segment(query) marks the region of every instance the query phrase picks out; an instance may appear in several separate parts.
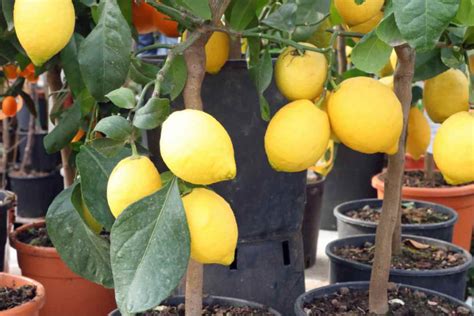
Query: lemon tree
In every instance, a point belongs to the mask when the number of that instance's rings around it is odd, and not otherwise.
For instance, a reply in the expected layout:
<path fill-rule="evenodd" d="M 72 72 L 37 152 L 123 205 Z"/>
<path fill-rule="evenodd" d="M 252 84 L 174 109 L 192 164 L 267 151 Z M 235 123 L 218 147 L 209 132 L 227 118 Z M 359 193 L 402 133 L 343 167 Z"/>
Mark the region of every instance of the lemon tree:
<path fill-rule="evenodd" d="M 388 177 L 393 185 L 387 189 L 377 240 L 383 247 L 377 247 L 370 301 L 371 312 L 384 313 L 387 307 L 387 278 L 392 250 L 392 234 L 401 228 L 393 227 L 400 208 L 400 191 L 405 149 L 417 158 L 427 150 L 429 131 L 426 118 L 417 106 L 421 103 L 432 119 L 443 124 L 435 140 L 434 157 L 447 181 L 456 184 L 472 181 L 472 150 L 473 144 L 472 115 L 467 112 L 473 102 L 472 75 L 467 64 L 474 48 L 474 15 L 474 6 L 470 0 L 248 0 L 161 0 L 2 0 L 0 20 L 0 64 L 1 98 L 20 96 L 33 111 L 32 100 L 24 90 L 25 81 L 44 73 L 51 91 L 51 119 L 56 125 L 43 142 L 49 153 L 62 151 L 68 187 L 55 199 L 47 214 L 48 232 L 61 257 L 75 273 L 101 285 L 115 289 L 117 304 L 123 314 L 138 313 L 154 307 L 171 294 L 188 270 L 189 280 L 199 279 L 199 264 L 232 264 L 238 239 L 238 228 L 231 204 L 206 186 L 234 179 L 239 173 L 231 138 L 221 123 L 207 113 L 200 95 L 203 77 L 217 75 L 232 54 L 245 53 L 250 77 L 254 84 L 262 119 L 269 122 L 264 142 L 269 165 L 279 172 L 303 172 L 310 167 L 328 172 L 339 142 L 362 153 L 385 153 L 389 155 Z M 149 14 L 157 13 L 180 26 L 168 34 L 179 34 L 182 40 L 175 44 L 157 43 L 134 51 L 133 44 L 144 27 L 158 28 L 137 18 L 140 13 L 133 10 L 144 7 Z M 169 171 L 157 170 L 142 140 L 143 131 L 161 128 L 160 151 Z M 273 114 L 264 93 L 273 80 L 289 103 Z M 157 63 L 149 63 L 140 56 L 142 52 L 158 48 L 168 49 L 167 56 Z M 200 315 L 200 297 L 188 297 L 187 315 Z M 425 81 L 422 100 L 415 100 L 411 89 Z M 33 67 L 35 73 L 14 77 L 14 69 L 21 73 Z M 180 95 L 185 109 L 177 110 L 176 103 Z"/>

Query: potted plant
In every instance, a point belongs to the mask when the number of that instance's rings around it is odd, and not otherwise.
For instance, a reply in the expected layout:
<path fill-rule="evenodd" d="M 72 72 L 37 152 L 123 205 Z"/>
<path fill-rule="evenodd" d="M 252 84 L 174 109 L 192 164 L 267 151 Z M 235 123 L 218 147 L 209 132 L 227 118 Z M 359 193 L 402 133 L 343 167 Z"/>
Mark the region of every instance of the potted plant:
<path fill-rule="evenodd" d="M 45 290 L 42 284 L 32 279 L 1 272 L 0 275 L 0 286 L 3 295 L 0 304 L 1 304 L 0 315 L 5 316 L 38 316 L 40 311 L 44 304 L 46 299 Z"/>

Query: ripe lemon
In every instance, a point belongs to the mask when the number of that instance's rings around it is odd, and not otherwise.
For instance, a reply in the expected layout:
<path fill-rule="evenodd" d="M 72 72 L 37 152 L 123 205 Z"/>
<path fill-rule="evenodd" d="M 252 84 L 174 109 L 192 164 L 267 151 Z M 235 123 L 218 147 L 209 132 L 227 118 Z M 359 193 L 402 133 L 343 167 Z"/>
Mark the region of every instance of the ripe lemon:
<path fill-rule="evenodd" d="M 332 94 L 332 92 L 330 91 L 326 91 L 326 95 L 325 98 L 321 104 L 321 110 L 323 110 L 328 116 L 329 119 L 328 109 L 328 106 L 329 100 Z M 330 140 L 331 142 L 331 140 L 337 143 L 340 143 L 340 141 L 335 134 L 331 128 L 331 133 Z M 315 104 L 316 103 L 320 100 L 315 100 Z"/>
<path fill-rule="evenodd" d="M 330 122 L 333 130 L 342 143 L 354 150 L 369 154 L 380 152 L 390 154 L 396 153 L 398 149 L 398 142 L 402 130 L 403 120 L 402 107 L 397 97 L 391 89 L 378 81 L 374 79 L 365 77 L 355 77 L 344 81 L 336 92 L 332 94 L 328 105 Z"/>
<path fill-rule="evenodd" d="M 370 19 L 380 12 L 384 4 L 384 0 L 367 0 L 361 4 L 357 4 L 354 0 L 335 0 L 334 3 L 336 8 L 338 12 L 345 22 L 347 24 L 351 26 L 360 24 Z"/>
<path fill-rule="evenodd" d="M 286 105 L 277 112 L 269 123 L 265 136 L 265 148 L 268 159 L 272 167 L 277 171 L 292 172 L 297 172 L 305 170 L 314 165 L 325 152 L 329 141 L 330 133 L 329 121 L 326 113 L 318 108 L 310 100 L 297 100 Z"/>
<path fill-rule="evenodd" d="M 325 56 L 321 53 L 310 51 L 305 51 L 302 56 L 294 47 L 287 47 L 280 55 L 277 60 L 275 67 L 275 76 L 276 84 L 280 92 L 290 101 L 304 99 L 313 100 L 319 96 L 322 92 L 327 75 L 327 70 L 328 64 Z M 314 45 L 307 43 L 299 43 L 306 46 L 315 47 Z"/>
<path fill-rule="evenodd" d="M 407 131 L 406 151 L 417 161 L 426 151 L 430 143 L 431 137 L 431 131 L 428 120 L 420 109 L 415 106 L 410 109 L 409 116 Z"/>
<path fill-rule="evenodd" d="M 466 183 L 474 181 L 474 114 L 464 111 L 454 114 L 445 120 L 435 136 L 433 148 L 433 153 L 436 164 L 442 173 L 448 183 L 455 185 Z"/>
<path fill-rule="evenodd" d="M 394 77 L 392 76 L 385 76 L 387 77 L 380 78 L 379 81 L 380 82 L 384 84 L 389 87 L 393 90 L 394 88 Z"/>
<path fill-rule="evenodd" d="M 149 158 L 144 156 L 131 156 L 120 161 L 115 167 L 109 177 L 107 188 L 107 200 L 112 213 L 116 218 L 130 205 L 147 196 L 159 190 L 162 186 L 160 174 Z"/>
<path fill-rule="evenodd" d="M 365 34 L 366 34 L 372 31 L 379 23 L 382 20 L 383 16 L 383 12 L 380 11 L 368 20 L 360 24 L 354 25 L 350 27 L 349 26 L 349 31 L 354 32 Z M 358 43 L 359 39 L 360 38 L 352 38 Z"/>
<path fill-rule="evenodd" d="M 462 71 L 455 69 L 450 69 L 432 78 L 425 81 L 425 86 L 423 92 L 423 103 L 430 118 L 437 123 L 441 123 L 449 117 L 457 112 L 466 111 L 469 109 L 469 81 Z"/>
<path fill-rule="evenodd" d="M 160 143 L 161 156 L 168 167 L 175 175 L 190 183 L 206 185 L 226 180 L 233 179 L 236 175 L 236 166 L 233 146 L 230 137 L 222 125 L 212 116 L 202 111 L 187 109 L 185 110 L 173 112 L 163 124 L 162 129 Z"/>
<path fill-rule="evenodd" d="M 469 56 L 469 65 L 470 73 L 473 74 L 474 74 L 474 54 L 473 54 Z"/>
<path fill-rule="evenodd" d="M 230 45 L 230 40 L 229 35 L 223 32 L 214 32 L 209 39 L 205 46 L 206 58 L 206 72 L 213 74 L 217 74 L 227 61 L 229 57 Z"/>
<path fill-rule="evenodd" d="M 191 238 L 191 257 L 196 261 L 205 264 L 216 264 L 229 265 L 233 262 L 238 238 L 238 228 L 234 214 L 230 206 L 221 196 L 210 190 L 203 188 L 194 188 L 192 192 L 182 198 L 185 210 Z"/>
<path fill-rule="evenodd" d="M 38 66 L 42 65 L 66 46 L 70 39 L 73 33 L 75 24 L 75 12 L 72 0 L 16 0 L 14 6 L 14 23 L 17 36 L 22 46 L 34 64 Z"/>
<path fill-rule="evenodd" d="M 389 61 L 382 69 L 379 74 L 381 78 L 382 77 L 386 77 L 392 75 L 394 72 L 395 71 L 398 60 L 395 50 L 392 50 Z"/>

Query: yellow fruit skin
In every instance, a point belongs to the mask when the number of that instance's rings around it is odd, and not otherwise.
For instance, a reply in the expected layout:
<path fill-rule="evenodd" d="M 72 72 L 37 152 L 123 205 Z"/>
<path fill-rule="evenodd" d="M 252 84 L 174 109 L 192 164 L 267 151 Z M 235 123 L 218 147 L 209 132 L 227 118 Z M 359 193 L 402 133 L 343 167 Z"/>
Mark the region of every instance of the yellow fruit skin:
<path fill-rule="evenodd" d="M 310 100 L 297 100 L 286 105 L 277 112 L 269 123 L 265 136 L 265 148 L 268 159 L 272 167 L 277 171 L 292 172 L 299 172 L 307 169 L 315 164 L 325 152 L 329 141 L 330 133 L 329 121 L 326 113 L 318 108 Z"/>
<path fill-rule="evenodd" d="M 91 230 L 97 234 L 99 234 L 100 233 L 102 229 L 102 225 L 93 217 L 86 205 L 83 199 L 81 204 L 82 208 L 82 213 L 84 220 Z"/>
<path fill-rule="evenodd" d="M 394 88 L 394 77 L 392 76 L 385 76 L 387 77 L 380 78 L 379 81 L 380 82 L 384 84 L 389 87 L 393 90 Z"/>
<path fill-rule="evenodd" d="M 34 64 L 38 66 L 42 65 L 66 46 L 70 39 L 73 33 L 75 24 L 75 14 L 72 0 L 16 0 L 14 6 L 14 19 L 15 31 L 22 46 Z"/>
<path fill-rule="evenodd" d="M 436 164 L 449 184 L 456 185 L 467 183 L 474 181 L 474 114 L 467 112 L 459 112 L 446 119 L 439 129 L 435 137 L 433 147 L 433 154 Z"/>
<path fill-rule="evenodd" d="M 370 19 L 380 12 L 384 4 L 384 0 L 366 0 L 363 4 L 359 5 L 353 0 L 334 0 L 335 6 L 338 12 L 346 23 L 351 26 L 360 24 Z"/>
<path fill-rule="evenodd" d="M 113 170 L 109 178 L 107 188 L 107 200 L 112 213 L 116 218 L 130 205 L 147 196 L 152 194 L 161 189 L 162 185 L 160 174 L 149 158 L 144 156 L 131 156 L 120 161 Z"/>
<path fill-rule="evenodd" d="M 210 38 L 205 46 L 206 58 L 206 72 L 213 74 L 217 74 L 227 61 L 229 57 L 230 44 L 230 40 L 229 36 L 225 33 L 221 32 L 214 32 Z"/>
<path fill-rule="evenodd" d="M 205 264 L 215 264 L 230 265 L 234 260 L 238 237 L 238 229 L 236 220 L 233 212 L 230 206 L 221 196 L 210 190 L 203 188 L 195 188 L 192 192 L 182 198 L 185 210 L 191 238 L 191 257 L 196 261 Z"/>
<path fill-rule="evenodd" d="M 410 109 L 409 116 L 407 131 L 406 151 L 416 160 L 420 159 L 421 157 L 426 151 L 430 143 L 431 137 L 431 129 L 428 121 L 422 111 L 415 106 Z"/>
<path fill-rule="evenodd" d="M 324 83 L 327 76 L 327 61 L 324 55 L 320 53 L 311 51 L 305 51 L 303 55 L 299 55 L 297 50 L 292 47 L 288 47 L 279 56 L 275 65 L 275 78 L 278 89 L 288 100 L 292 101 L 302 99 L 313 100 L 319 96 L 322 92 Z M 307 43 L 299 43 L 308 46 L 315 47 L 314 45 Z"/>
<path fill-rule="evenodd" d="M 395 154 L 398 150 L 398 142 L 402 131 L 403 119 L 401 104 L 391 89 L 378 81 L 374 79 L 365 77 L 355 77 L 344 81 L 336 92 L 332 94 L 328 105 L 330 122 L 333 130 L 342 143 L 354 150 L 369 154 L 380 152 L 390 154 Z"/>
<path fill-rule="evenodd" d="M 378 12 L 372 17 L 368 20 L 360 24 L 349 27 L 349 31 L 354 32 L 365 34 L 366 34 L 372 31 L 379 23 L 382 20 L 383 16 L 383 12 Z M 357 42 L 358 41 L 359 41 L 358 37 L 353 39 Z"/>
<path fill-rule="evenodd" d="M 423 102 L 429 116 L 435 123 L 441 123 L 449 117 L 457 112 L 466 111 L 469 109 L 469 81 L 462 71 L 455 69 L 450 69 L 426 81 L 423 93 Z"/>
<path fill-rule="evenodd" d="M 469 65 L 470 73 L 473 74 L 474 74 L 474 54 L 473 54 L 469 56 Z"/>
<path fill-rule="evenodd" d="M 392 50 L 389 61 L 380 71 L 379 75 L 381 76 L 379 77 L 386 77 L 392 75 L 396 67 L 398 60 L 395 50 Z"/>
<path fill-rule="evenodd" d="M 212 116 L 202 111 L 187 109 L 185 110 L 173 112 L 163 124 L 162 129 L 160 143 L 161 156 L 168 167 L 176 176 L 188 182 L 195 184 L 207 185 L 226 180 L 233 179 L 236 175 L 236 166 L 233 146 L 230 138 L 227 132 L 221 124 Z"/>

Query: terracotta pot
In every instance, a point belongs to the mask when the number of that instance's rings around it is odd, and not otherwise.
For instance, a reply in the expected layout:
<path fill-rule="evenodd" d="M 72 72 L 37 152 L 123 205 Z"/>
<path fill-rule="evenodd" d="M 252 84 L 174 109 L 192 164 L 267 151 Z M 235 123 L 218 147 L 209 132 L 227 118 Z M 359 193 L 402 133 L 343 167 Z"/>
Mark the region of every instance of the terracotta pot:
<path fill-rule="evenodd" d="M 22 242 L 17 239 L 17 234 L 32 227 L 45 227 L 45 221 L 24 225 L 20 227 L 10 234 L 10 243 L 17 251 L 19 265 L 23 275 L 37 280 L 44 285 L 48 298 L 46 303 L 39 315 L 44 316 L 84 315 L 93 316 L 101 316 L 105 315 L 116 308 L 114 295 L 114 291 L 91 282 L 73 273 L 60 258 L 55 248 L 49 247 L 42 247 L 32 246 Z"/>
<path fill-rule="evenodd" d="M 24 285 L 31 285 L 36 286 L 36 296 L 31 300 L 23 304 L 13 308 L 6 310 L 0 312 L 0 316 L 35 316 L 39 315 L 39 312 L 45 303 L 45 290 L 42 284 L 36 281 L 26 277 L 20 276 L 4 273 L 0 273 L 0 287 L 8 287 L 15 288 L 20 287 Z"/>
<path fill-rule="evenodd" d="M 402 187 L 402 199 L 411 199 L 427 201 L 444 205 L 453 208 L 458 214 L 458 220 L 454 227 L 453 243 L 463 248 L 468 251 L 470 251 L 472 233 L 474 222 L 474 184 L 461 186 L 440 188 L 426 188 Z M 372 186 L 378 191 L 378 198 L 382 199 L 384 195 L 384 182 L 380 179 L 381 173 L 372 178 Z"/>
<path fill-rule="evenodd" d="M 423 169 L 424 167 L 424 156 L 422 156 L 417 160 L 414 159 L 410 154 L 406 154 L 405 159 L 405 169 Z"/>

